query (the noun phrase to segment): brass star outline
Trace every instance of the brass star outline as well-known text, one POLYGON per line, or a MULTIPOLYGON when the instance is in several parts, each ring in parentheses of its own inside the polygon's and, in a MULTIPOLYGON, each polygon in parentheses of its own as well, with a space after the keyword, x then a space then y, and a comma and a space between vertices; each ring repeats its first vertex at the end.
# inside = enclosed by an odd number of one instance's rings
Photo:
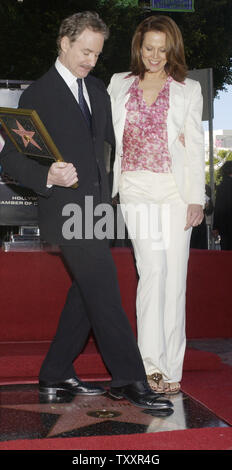
POLYGON ((158 432, 172 429, 174 424, 172 416, 166 417, 156 417, 144 413, 142 408, 138 408, 123 400, 119 402, 108 397, 80 397, 76 396, 70 403, 29 404, 9 405, 0 405, 0 408, 5 408, 40 413, 46 413, 60 416, 56 422, 51 428, 45 438, 52 437, 101 422, 115 421, 119 422, 143 425, 147 426, 147 432, 158 432), (90 414, 96 411, 106 411, 119 413, 119 415, 111 417, 102 416, 99 412, 100 417, 95 417, 90 414))

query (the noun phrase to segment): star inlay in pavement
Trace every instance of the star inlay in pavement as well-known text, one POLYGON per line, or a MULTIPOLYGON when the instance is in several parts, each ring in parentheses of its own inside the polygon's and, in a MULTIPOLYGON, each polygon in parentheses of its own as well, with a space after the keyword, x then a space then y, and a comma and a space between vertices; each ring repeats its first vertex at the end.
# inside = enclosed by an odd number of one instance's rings
POLYGON ((103 397, 77 396, 73 398, 71 402, 67 403, 44 403, 22 404, 14 405, 8 404, 4 405, 0 405, 0 408, 5 408, 40 413, 44 413, 60 415, 55 424, 50 429, 46 437, 53 437, 65 433, 101 422, 117 421, 123 423, 130 423, 144 425, 151 429, 152 423, 160 428, 163 422, 167 421, 165 417, 159 417, 148 414, 148 410, 144 410, 134 406, 124 400, 116 401, 106 396, 103 397))

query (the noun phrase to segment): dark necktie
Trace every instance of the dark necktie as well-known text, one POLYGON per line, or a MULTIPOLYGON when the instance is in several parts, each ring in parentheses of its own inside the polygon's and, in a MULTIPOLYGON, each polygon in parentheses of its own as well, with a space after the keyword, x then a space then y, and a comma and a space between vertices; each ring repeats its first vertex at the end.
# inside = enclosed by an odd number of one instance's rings
POLYGON ((79 105, 84 116, 90 128, 91 128, 92 120, 90 111, 83 94, 83 88, 82 79, 77 79, 78 87, 78 97, 79 105))

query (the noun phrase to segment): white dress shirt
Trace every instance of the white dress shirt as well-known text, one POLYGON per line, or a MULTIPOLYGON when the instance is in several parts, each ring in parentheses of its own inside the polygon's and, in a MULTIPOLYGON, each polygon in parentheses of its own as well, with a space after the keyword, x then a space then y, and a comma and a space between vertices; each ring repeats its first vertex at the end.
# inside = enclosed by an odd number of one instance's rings
MULTIPOLYGON (((58 72, 64 80, 72 92, 74 96, 78 103, 78 88, 77 77, 72 74, 71 71, 60 62, 59 58, 58 57, 55 63, 55 66, 58 72)), ((91 109, 89 97, 85 83, 85 82, 82 78, 83 89, 83 93, 88 106, 91 113, 91 109)))
MULTIPOLYGON (((60 58, 56 58, 55 66, 58 72, 64 80, 67 85, 70 89, 74 96, 78 103, 78 88, 77 77, 72 74, 69 69, 62 64, 59 59, 60 58)), ((83 79, 82 78, 83 89, 83 93, 88 106, 91 113, 91 109, 89 97, 85 83, 83 79)), ((48 188, 50 188, 54 185, 47 185, 48 188)))

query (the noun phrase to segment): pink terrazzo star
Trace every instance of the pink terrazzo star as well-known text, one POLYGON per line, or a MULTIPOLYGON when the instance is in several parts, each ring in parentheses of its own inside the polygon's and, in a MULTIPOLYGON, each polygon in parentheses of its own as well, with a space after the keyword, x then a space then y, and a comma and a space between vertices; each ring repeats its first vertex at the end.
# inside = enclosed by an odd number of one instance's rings
POLYGON ((19 129, 12 129, 15 133, 22 137, 22 138, 25 148, 27 147, 29 143, 33 145, 39 149, 42 150, 40 146, 37 144, 33 138, 33 137, 35 133, 34 131, 29 131, 24 129, 22 125, 16 120, 16 121, 18 128, 19 129))

